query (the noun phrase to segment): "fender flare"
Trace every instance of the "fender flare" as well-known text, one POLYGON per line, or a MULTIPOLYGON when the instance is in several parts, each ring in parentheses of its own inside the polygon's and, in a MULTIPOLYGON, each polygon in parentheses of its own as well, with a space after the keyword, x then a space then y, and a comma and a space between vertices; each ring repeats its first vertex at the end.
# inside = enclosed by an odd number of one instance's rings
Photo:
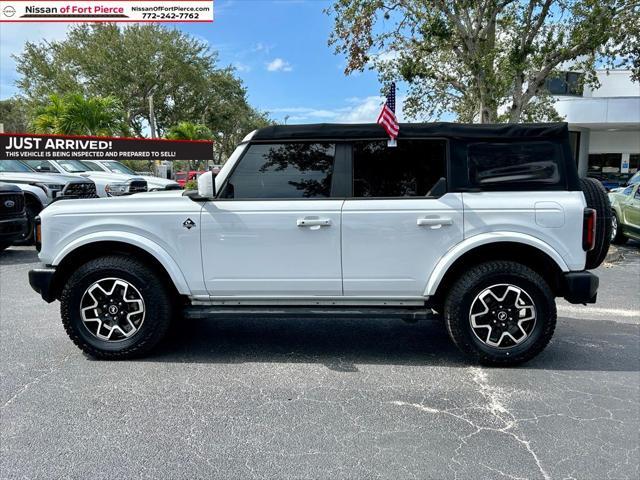
POLYGON ((499 242, 505 242, 518 243, 534 247, 548 255, 564 273, 570 270, 563 258, 555 249, 545 242, 537 238, 527 234, 515 232, 502 231, 498 232, 485 233, 466 238, 451 249, 439 260, 429 278, 424 292, 424 296, 431 296, 435 294, 440 283, 449 269, 461 256, 478 247, 489 244, 499 242))
POLYGON ((105 241, 118 242, 132 245, 145 251, 151 255, 163 266, 179 293, 183 295, 191 295, 191 291, 185 278, 178 264, 165 249, 155 242, 135 233, 114 231, 102 231, 84 235, 67 244, 62 250, 58 252, 52 262, 52 266, 57 266, 70 254, 78 248, 92 243, 96 243, 105 241))

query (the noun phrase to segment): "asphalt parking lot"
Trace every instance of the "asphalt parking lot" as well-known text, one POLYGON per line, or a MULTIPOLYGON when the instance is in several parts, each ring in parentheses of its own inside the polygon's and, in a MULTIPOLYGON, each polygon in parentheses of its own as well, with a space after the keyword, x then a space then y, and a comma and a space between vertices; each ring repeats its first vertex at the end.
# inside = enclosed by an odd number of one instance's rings
POLYGON ((46 304, 28 287, 27 271, 38 262, 34 250, 14 247, 0 255, 0 429, 0 478, 76 478, 80 479, 173 478, 299 478, 322 479, 423 478, 640 479, 640 250, 637 244, 619 248, 598 271, 602 281, 598 305, 585 307, 560 302, 558 327, 552 343, 538 358, 520 368, 494 369, 468 365, 451 344, 442 326, 434 321, 409 324, 399 320, 281 319, 218 320, 184 323, 162 349, 149 358, 121 363, 89 360, 68 340, 59 320, 58 303, 46 304))

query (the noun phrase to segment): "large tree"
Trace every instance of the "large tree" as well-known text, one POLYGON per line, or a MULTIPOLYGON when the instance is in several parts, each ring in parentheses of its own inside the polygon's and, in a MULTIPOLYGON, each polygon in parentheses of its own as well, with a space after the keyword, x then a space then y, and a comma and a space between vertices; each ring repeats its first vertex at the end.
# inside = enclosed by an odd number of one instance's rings
POLYGON ((0 122, 3 126, 4 132, 11 133, 23 133, 28 131, 29 115, 28 108, 25 101, 16 97, 3 100, 0 100, 0 122))
POLYGON ((544 87, 546 81, 565 69, 584 72, 584 83, 597 84, 594 69, 598 62, 610 61, 618 66, 633 64, 633 51, 637 53, 638 37, 623 32, 632 32, 640 22, 640 8, 637 0, 337 0, 329 11, 336 20, 329 42, 348 59, 345 74, 371 67, 377 70, 382 81, 403 80, 409 83, 409 93, 405 107, 410 117, 438 117, 445 112, 454 112, 461 121, 495 122, 505 120, 511 122, 542 120, 556 117, 551 100, 544 87))
POLYGON ((115 97, 123 107, 127 121, 135 134, 142 135, 150 124, 150 100, 152 100, 157 135, 162 136, 169 127, 183 121, 205 123, 211 130, 224 132, 236 125, 235 116, 255 111, 248 105, 245 88, 230 68, 217 68, 216 54, 210 50, 207 43, 174 29, 156 25, 133 25, 121 28, 113 24, 96 24, 71 27, 65 39, 60 41, 35 43, 27 42, 23 52, 16 56, 17 68, 20 77, 17 83, 23 96, 32 103, 44 102, 51 94, 81 93, 87 96, 115 97))

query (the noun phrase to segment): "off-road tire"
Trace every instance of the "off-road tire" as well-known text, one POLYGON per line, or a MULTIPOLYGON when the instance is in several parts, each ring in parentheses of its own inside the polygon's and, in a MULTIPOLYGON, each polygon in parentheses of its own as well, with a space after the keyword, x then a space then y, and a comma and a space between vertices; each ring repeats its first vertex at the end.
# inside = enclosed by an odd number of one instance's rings
POLYGON ((452 286, 444 303, 444 320, 450 336, 456 346, 474 361, 485 365, 498 366, 511 366, 520 364, 537 356, 548 344, 555 330, 557 314, 554 296, 547 282, 536 272, 524 265, 510 261, 493 261, 474 266, 462 275, 452 286), (535 325, 529 335, 522 343, 509 348, 495 348, 484 343, 473 333, 470 317, 473 300, 485 289, 494 284, 510 284, 520 288, 527 293, 535 305, 536 313, 535 325))
POLYGON ((167 288, 155 271, 134 258, 119 256, 105 256, 87 262, 71 275, 61 293, 61 313, 63 325, 71 340, 88 355, 100 359, 127 359, 143 356, 153 349, 164 337, 170 326, 173 310, 172 298, 167 288), (145 307, 145 318, 138 332, 129 338, 116 342, 102 340, 93 335, 82 321, 80 307, 82 298, 86 290, 96 281, 109 277, 122 279, 135 287, 141 293, 145 307))
POLYGON ((585 198, 588 207, 596 210, 596 226, 595 247, 587 253, 585 269, 595 269, 603 262, 606 257, 611 241, 611 205, 606 191, 600 182, 591 178, 581 178, 581 185, 585 198))
POLYGON ((612 210, 612 217, 611 215, 612 223, 615 219, 616 225, 616 232, 614 237, 613 234, 613 226, 612 231, 611 237, 612 235, 611 243, 616 244, 624 244, 628 241, 628 237, 623 234, 620 222, 615 211, 616 210, 612 210))

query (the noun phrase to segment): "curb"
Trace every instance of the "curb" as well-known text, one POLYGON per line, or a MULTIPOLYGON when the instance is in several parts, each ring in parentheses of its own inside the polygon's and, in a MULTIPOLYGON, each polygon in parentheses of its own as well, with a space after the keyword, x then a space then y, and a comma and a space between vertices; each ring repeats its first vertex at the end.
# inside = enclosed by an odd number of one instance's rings
POLYGON ((623 255, 616 246, 612 245, 610 245, 608 252, 605 258, 604 263, 613 263, 618 262, 624 259, 623 255))

